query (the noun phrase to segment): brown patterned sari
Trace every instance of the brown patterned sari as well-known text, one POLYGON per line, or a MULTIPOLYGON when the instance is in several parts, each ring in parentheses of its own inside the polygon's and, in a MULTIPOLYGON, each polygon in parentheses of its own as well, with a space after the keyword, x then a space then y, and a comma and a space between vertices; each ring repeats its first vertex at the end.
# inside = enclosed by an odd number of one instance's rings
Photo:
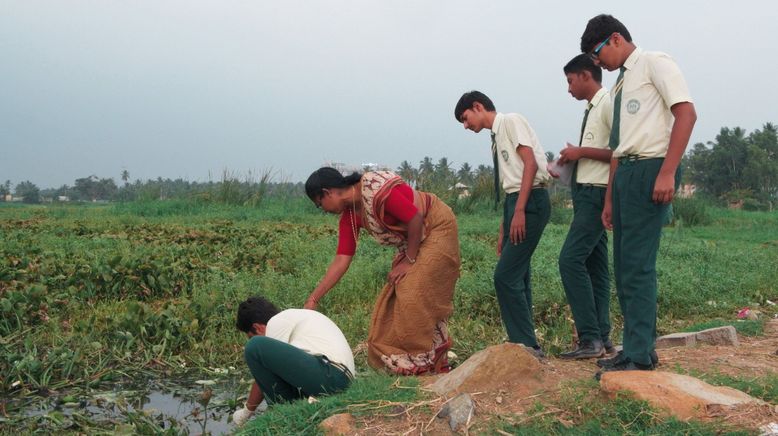
MULTIPOLYGON (((368 339, 368 363, 375 368, 384 368, 401 375, 410 375, 439 372, 447 368, 446 352, 452 344, 447 331, 447 321, 453 310, 453 291, 459 275, 460 257, 456 219, 450 208, 433 194, 414 191, 414 203, 424 218, 423 238, 415 261, 406 275, 397 285, 386 284, 380 293, 373 312, 368 339)), ((403 260, 407 241, 407 227, 404 222, 389 226, 384 220, 384 204, 392 188, 404 182, 399 176, 391 172, 379 171, 365 173, 362 178, 362 221, 368 231, 380 244, 398 247, 392 266, 403 260)))

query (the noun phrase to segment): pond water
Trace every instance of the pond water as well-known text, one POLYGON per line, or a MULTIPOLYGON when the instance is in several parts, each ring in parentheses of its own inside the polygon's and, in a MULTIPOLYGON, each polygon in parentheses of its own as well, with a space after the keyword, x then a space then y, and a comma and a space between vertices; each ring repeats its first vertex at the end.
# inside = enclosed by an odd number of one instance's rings
POLYGON ((218 435, 227 434, 235 428, 228 420, 236 407, 243 407, 240 399, 248 393, 250 382, 236 377, 226 376, 210 380, 193 378, 170 380, 149 380, 139 383, 109 386, 104 389, 91 389, 87 392, 74 390, 67 392, 52 392, 47 398, 29 397, 24 402, 11 400, 6 403, 6 410, 11 421, 26 421, 23 426, 30 428, 32 423, 38 430, 64 430, 115 429, 119 432, 137 430, 154 433, 166 430, 172 430, 177 433, 196 435, 203 434, 218 435))

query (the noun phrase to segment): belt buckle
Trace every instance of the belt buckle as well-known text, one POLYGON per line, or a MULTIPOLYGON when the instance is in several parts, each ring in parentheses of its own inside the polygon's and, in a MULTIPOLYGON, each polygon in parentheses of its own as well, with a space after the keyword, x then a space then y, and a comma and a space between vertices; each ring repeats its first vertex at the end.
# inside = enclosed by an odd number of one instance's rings
POLYGON ((622 156, 619 160, 622 162, 633 162, 638 161, 641 157, 640 155, 636 154, 630 154, 622 156))

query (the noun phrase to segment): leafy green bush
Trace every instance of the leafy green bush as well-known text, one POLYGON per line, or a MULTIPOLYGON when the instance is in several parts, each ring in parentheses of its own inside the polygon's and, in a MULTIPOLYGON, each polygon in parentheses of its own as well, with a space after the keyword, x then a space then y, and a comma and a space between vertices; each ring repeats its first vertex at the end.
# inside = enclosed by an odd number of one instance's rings
POLYGON ((676 222, 680 221, 684 226, 698 226, 710 224, 711 220, 708 203, 704 199, 693 197, 689 198, 676 198, 673 203, 673 220, 676 222))

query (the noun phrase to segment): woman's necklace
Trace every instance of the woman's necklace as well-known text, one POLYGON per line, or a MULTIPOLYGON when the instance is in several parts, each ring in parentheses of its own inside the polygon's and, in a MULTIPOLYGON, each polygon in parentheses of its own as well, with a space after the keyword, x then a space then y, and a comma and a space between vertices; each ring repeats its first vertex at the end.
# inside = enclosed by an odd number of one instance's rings
POLYGON ((355 204, 356 204, 355 200, 355 196, 354 185, 352 185, 352 207, 350 213, 350 220, 355 243, 357 240, 358 234, 356 222, 355 211, 355 204))

